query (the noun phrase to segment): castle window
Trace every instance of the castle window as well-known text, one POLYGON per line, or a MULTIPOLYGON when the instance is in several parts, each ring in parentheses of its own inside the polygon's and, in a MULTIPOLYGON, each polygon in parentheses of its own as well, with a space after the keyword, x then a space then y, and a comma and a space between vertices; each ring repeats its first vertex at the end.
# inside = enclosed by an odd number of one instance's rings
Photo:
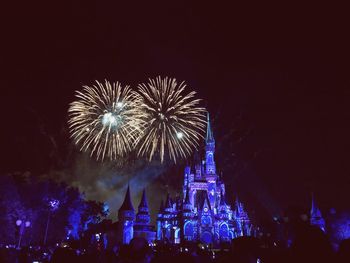
POLYGON ((193 224, 189 221, 187 221, 184 225, 184 233, 185 239, 190 240, 192 239, 194 232, 193 224))
POLYGON ((229 229, 227 224, 225 223, 223 223, 220 227, 220 235, 221 239, 225 239, 224 240, 229 238, 229 229))
POLYGON ((171 227, 169 224, 166 228, 165 233, 166 238, 169 240, 171 239, 171 227))
POLYGON ((230 231, 229 234, 230 235, 230 239, 233 239, 235 236, 233 231, 230 231))
POLYGON ((202 217, 201 221, 203 225, 209 225, 213 222, 212 221, 210 216, 202 216, 202 217))

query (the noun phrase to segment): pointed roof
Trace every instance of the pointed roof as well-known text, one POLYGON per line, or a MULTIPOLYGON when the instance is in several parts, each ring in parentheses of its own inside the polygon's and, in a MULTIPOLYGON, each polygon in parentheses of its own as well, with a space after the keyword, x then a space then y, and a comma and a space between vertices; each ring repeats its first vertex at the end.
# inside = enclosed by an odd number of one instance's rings
POLYGON ((220 206, 226 206, 225 197, 222 191, 221 190, 220 202, 220 206))
POLYGON ((168 192, 167 197, 165 203, 165 208, 171 208, 172 207, 170 195, 168 192))
POLYGON ((134 211, 134 210, 131 200, 130 195, 130 191, 129 184, 127 190, 124 200, 124 201, 119 210, 120 211, 130 211, 130 210, 134 211))
POLYGON ((322 217, 321 212, 320 210, 316 204, 314 197, 314 195, 312 192, 312 198, 311 202, 312 200, 310 215, 315 218, 316 217, 322 217))
POLYGON ((235 208, 237 215, 244 213, 243 207, 242 203, 239 201, 238 194, 236 197, 235 204, 235 208))
POLYGON ((147 202, 145 189, 143 189, 142 198, 139 205, 139 208, 142 207, 148 208, 148 206, 147 202))
POLYGON ((208 196, 207 194, 205 198, 206 199, 204 199, 202 208, 203 210, 206 206, 209 210, 211 210, 210 203, 208 196))
POLYGON ((213 132, 212 131, 210 121, 209 112, 207 112, 207 125, 206 140, 207 144, 209 142, 214 142, 213 132))

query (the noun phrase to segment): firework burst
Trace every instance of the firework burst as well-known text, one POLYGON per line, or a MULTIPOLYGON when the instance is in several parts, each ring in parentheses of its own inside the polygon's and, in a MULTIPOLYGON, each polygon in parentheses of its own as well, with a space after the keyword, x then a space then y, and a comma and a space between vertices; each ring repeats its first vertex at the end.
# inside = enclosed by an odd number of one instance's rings
POLYGON ((96 80, 96 84, 91 86, 84 86, 82 91, 77 91, 76 96, 77 100, 71 103, 68 111, 69 115, 69 126, 72 138, 74 139, 75 143, 80 145, 80 150, 85 151, 90 150, 90 154, 96 156, 97 160, 103 160, 106 156, 112 161, 124 156, 133 149, 139 138, 144 126, 144 115, 140 109, 139 97, 127 86, 123 88, 120 83, 112 83, 105 81, 104 85, 96 80))
POLYGON ((165 154, 169 154, 169 158, 176 162, 176 158, 185 158, 191 155, 193 151, 198 145, 199 139, 203 137, 205 125, 205 115, 206 109, 199 107, 200 100, 195 98, 196 91, 185 92, 186 85, 183 81, 178 85, 176 79, 166 77, 164 78, 158 77, 155 79, 149 79, 148 84, 139 84, 138 89, 138 95, 147 125, 140 139, 137 144, 136 151, 139 156, 147 156, 151 161, 155 153, 159 153, 161 162, 163 162, 165 154))

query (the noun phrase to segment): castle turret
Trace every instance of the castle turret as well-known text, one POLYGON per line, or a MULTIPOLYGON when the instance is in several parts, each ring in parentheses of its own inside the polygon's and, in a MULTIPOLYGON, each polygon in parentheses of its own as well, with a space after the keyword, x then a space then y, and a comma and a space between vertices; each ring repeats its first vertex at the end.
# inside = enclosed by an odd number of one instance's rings
POLYGON ((172 201, 169 193, 168 192, 167 197, 165 203, 162 221, 162 227, 163 229, 162 234, 163 238, 167 239, 168 240, 173 240, 172 235, 172 231, 173 231, 171 227, 173 223, 174 211, 174 205, 172 201))
POLYGON ((189 189, 187 189, 185 198, 183 203, 182 216, 182 225, 184 226, 182 230, 182 237, 186 240, 188 241, 193 240, 194 236, 194 226, 192 221, 194 216, 193 209, 190 199, 189 189))
POLYGON ((145 189, 143 189, 142 197, 140 203, 138 207, 138 212, 136 216, 136 224, 143 225, 148 225, 150 222, 150 217, 148 205, 147 203, 145 189))
POLYGON ((212 174, 216 174, 216 167, 214 159, 215 146, 215 142, 213 134, 211 127, 209 113, 207 113, 207 123, 206 142, 205 150, 206 152, 206 156, 205 160, 206 166, 206 174, 208 175, 212 174))
POLYGON ((140 203, 138 207, 138 212, 136 216, 136 221, 134 227, 134 237, 142 237, 146 239, 149 243, 151 242, 156 238, 153 226, 150 225, 150 217, 149 210, 147 202, 145 189, 143 189, 142 197, 140 203))
POLYGON ((226 206, 226 202, 225 197, 223 191, 221 191, 220 198, 220 205, 219 203, 220 208, 226 208, 227 204, 226 206))
POLYGON ((161 200, 160 208, 158 213, 156 222, 157 226, 157 240, 161 240, 163 238, 162 231, 162 222, 163 218, 164 204, 163 200, 161 200))
POLYGON ((325 232, 325 221, 323 218, 320 210, 316 204, 316 203, 314 199, 314 195, 312 194, 310 217, 310 224, 318 227, 323 231, 325 232))
POLYGON ((220 201, 218 209, 219 213, 219 218, 221 218, 223 220, 227 220, 229 219, 228 206, 227 206, 224 193, 221 191, 220 197, 220 201))
POLYGON ((118 212, 118 241, 124 244, 129 244, 130 241, 133 237, 133 229, 135 217, 135 212, 131 201, 130 194, 130 190, 129 186, 128 186, 124 201, 120 208, 118 212))
POLYGON ((170 195, 168 192, 167 197, 165 203, 163 215, 163 219, 166 220, 170 220, 172 218, 173 206, 170 195))
POLYGON ((240 236, 246 235, 249 236, 250 234, 250 221, 247 213, 244 208, 242 203, 239 201, 238 197, 236 197, 234 214, 235 221, 236 219, 238 233, 236 233, 240 236))
POLYGON ((202 167, 201 160, 199 152, 196 151, 194 155, 194 161, 195 175, 195 179, 201 179, 202 175, 202 167))
POLYGON ((164 206, 166 212, 168 210, 171 211, 168 209, 172 209, 172 203, 171 198, 169 193, 168 192, 165 203, 165 208, 164 206))
POLYGON ((128 185, 126 194, 122 205, 119 210, 118 217, 120 214, 120 212, 131 211, 135 212, 134 211, 134 209, 131 201, 130 194, 130 189, 129 185, 128 185))
POLYGON ((175 244, 185 241, 192 241, 210 244, 220 242, 227 242, 238 236, 249 236, 252 228, 248 215, 240 202, 236 199, 236 206, 231 206, 225 198, 226 192, 224 181, 222 177, 217 174, 215 160, 214 156, 215 152, 215 141, 211 125, 209 114, 208 113, 205 141, 205 153, 195 152, 193 160, 190 165, 185 167, 182 191, 183 195, 179 195, 172 201, 168 193, 164 207, 163 204, 157 218, 157 239, 166 241, 175 244))

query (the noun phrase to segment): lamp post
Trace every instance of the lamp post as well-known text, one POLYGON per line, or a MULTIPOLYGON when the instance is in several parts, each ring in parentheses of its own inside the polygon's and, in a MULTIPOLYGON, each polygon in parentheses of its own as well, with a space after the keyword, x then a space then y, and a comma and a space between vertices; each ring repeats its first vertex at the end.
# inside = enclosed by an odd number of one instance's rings
POLYGON ((25 228, 26 228, 30 227, 31 223, 30 221, 26 221, 19 219, 17 221, 16 219, 16 224, 19 228, 19 233, 18 248, 20 248, 22 238, 25 228))
POLYGON ((47 240, 47 236, 49 227, 51 212, 52 212, 58 209, 60 203, 59 200, 55 199, 50 199, 48 202, 48 214, 46 226, 45 231, 44 239, 43 244, 46 245, 47 240))

